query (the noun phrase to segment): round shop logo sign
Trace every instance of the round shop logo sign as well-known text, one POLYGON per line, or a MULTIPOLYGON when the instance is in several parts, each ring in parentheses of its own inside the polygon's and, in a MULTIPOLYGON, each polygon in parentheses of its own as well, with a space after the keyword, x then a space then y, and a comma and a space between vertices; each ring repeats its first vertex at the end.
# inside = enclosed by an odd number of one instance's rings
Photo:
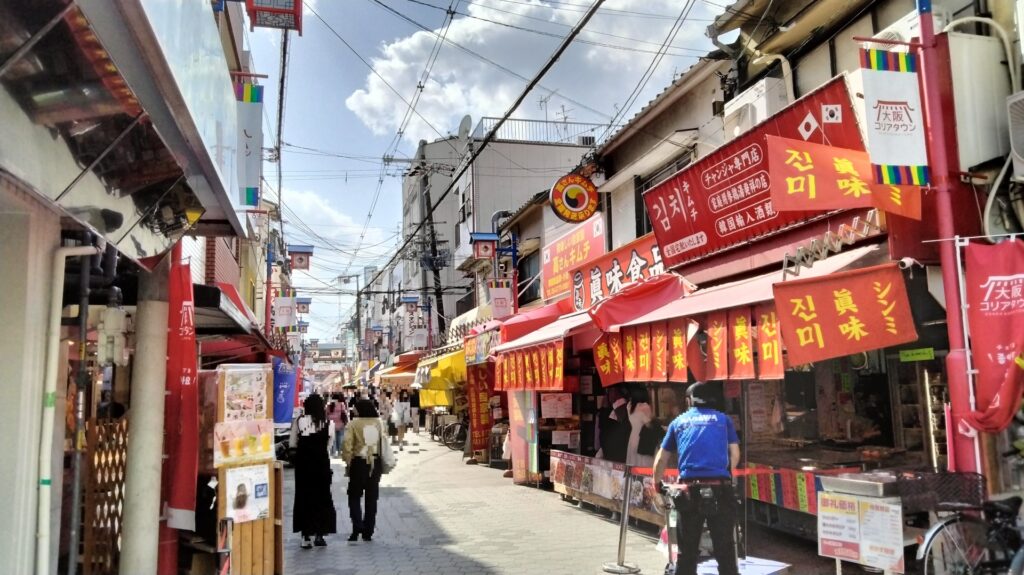
POLYGON ((597 212, 599 201, 597 189, 589 178, 576 174, 569 174, 559 179, 551 189, 549 197, 553 211, 560 219, 572 223, 582 223, 597 212))

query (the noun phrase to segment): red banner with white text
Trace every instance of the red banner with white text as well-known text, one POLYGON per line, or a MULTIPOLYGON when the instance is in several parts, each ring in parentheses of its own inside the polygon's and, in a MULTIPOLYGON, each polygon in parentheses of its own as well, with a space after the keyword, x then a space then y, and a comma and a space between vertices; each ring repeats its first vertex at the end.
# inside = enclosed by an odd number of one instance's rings
POLYGON ((790 365, 801 365, 826 359, 895 346, 917 340, 917 334, 910 308, 904 277, 896 264, 892 263, 835 273, 827 276, 782 282, 773 285, 775 305, 780 317, 782 339, 785 344, 790 365))
POLYGON ((190 265, 174 261, 171 266, 168 290, 169 314, 167 353, 165 416, 171 424, 165 426, 167 447, 163 477, 167 482, 167 505, 168 527, 181 530, 195 530, 195 509, 199 438, 199 404, 194 305, 190 265))
POLYGON ((1012 240, 993 245, 972 242, 965 248, 966 264, 966 290, 973 362, 978 371, 975 394, 977 410, 966 418, 971 425, 985 432, 998 433, 1007 428, 1020 407, 1022 392, 1024 388, 1024 241, 1012 240))
POLYGON ((738 307, 728 311, 729 370, 728 379, 755 379, 753 344, 751 329, 751 315, 749 307, 738 307))

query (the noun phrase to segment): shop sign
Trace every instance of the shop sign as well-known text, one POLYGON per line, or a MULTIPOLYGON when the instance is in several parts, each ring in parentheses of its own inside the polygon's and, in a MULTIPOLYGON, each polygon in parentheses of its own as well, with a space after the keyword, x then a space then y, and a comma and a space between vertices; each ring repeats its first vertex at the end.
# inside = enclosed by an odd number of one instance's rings
POLYGON ((298 320, 297 315, 297 310, 294 297, 279 297, 274 299, 273 304, 273 319, 274 327, 278 329, 284 329, 296 325, 298 320))
POLYGON ((689 343, 697 333, 697 323, 685 318, 674 318, 668 321, 669 360, 668 371, 668 380, 674 382, 687 382, 689 378, 688 371, 688 351, 689 343))
POLYGON ((971 243, 965 248, 966 268, 965 287, 971 336, 972 358, 978 371, 976 387, 977 410, 967 417, 968 421, 977 428, 990 433, 1001 432, 1009 425, 1018 409, 1024 383, 1024 308, 1024 242, 1016 239, 993 245, 971 243))
POLYGON ((904 363, 913 362, 917 362, 934 360, 935 358, 934 348, 930 347, 926 348, 921 348, 905 350, 900 350, 899 355, 900 361, 904 363))
POLYGON ((923 186, 929 183, 928 157, 917 72, 917 55, 910 53, 902 53, 873 49, 861 50, 862 74, 867 140, 875 181, 879 183, 923 186))
MULTIPOLYGON (((286 361, 277 357, 272 358, 274 389, 273 419, 275 424, 289 428, 292 422, 293 399, 296 383, 296 370, 286 361)), ((311 353, 313 358, 317 357, 318 351, 314 349, 311 353)))
POLYGON ((491 301, 491 314, 494 319, 502 319, 514 314, 515 307, 515 303, 512 284, 512 280, 508 279, 490 279, 487 283, 491 301))
POLYGON ((894 263, 836 273, 824 277, 782 282, 773 285, 774 301, 780 316, 782 339, 786 346, 790 365, 800 365, 846 355, 900 345, 917 340, 917 334, 910 308, 903 274, 894 263))
POLYGON ((728 310, 728 346, 729 350, 728 361, 729 379, 755 379, 751 313, 748 306, 728 310))
POLYGON ((898 499, 872 498, 824 491, 818 493, 818 555, 842 560, 894 573, 904 573, 903 520, 902 509, 898 499))
POLYGON ((578 174, 569 174, 558 179, 550 190, 549 199, 553 211, 562 220, 572 223, 582 223, 589 219, 597 212, 599 205, 599 198, 597 188, 588 177, 578 174))
POLYGON ((670 269, 722 249, 746 242, 785 227, 804 222, 817 213, 809 211, 780 212, 775 209, 770 193, 774 180, 768 168, 766 135, 772 135, 859 150, 864 149, 844 77, 838 76, 821 88, 809 94, 760 125, 689 166, 679 174, 645 193, 644 200, 666 267, 670 269))
POLYGON ((466 338, 464 347, 467 365, 485 363, 488 359, 492 348, 499 343, 500 335, 499 330, 491 330, 472 336, 466 338))
POLYGON ((608 387, 622 382, 647 381, 667 381, 684 382, 688 381, 687 345, 696 333, 696 323, 683 317, 670 320, 620 328, 620 332, 607 332, 602 334, 593 347, 595 362, 602 387, 608 387))
POLYGON ((245 467, 232 467, 225 470, 224 492, 226 513, 227 518, 232 519, 236 524, 270 518, 270 476, 268 463, 245 467))
POLYGON ((238 138, 238 170, 239 204, 249 206, 259 206, 260 179, 263 157, 263 134, 262 130, 263 114, 263 86, 240 83, 235 85, 238 138))
POLYGON ((648 234, 598 258, 573 268, 570 272, 572 280, 572 296, 574 307, 577 311, 587 309, 597 302, 620 291, 629 284, 664 273, 665 269, 658 244, 653 234, 648 234))
POLYGON ((541 288, 543 299, 548 300, 569 292, 571 285, 571 270, 605 253, 604 221, 601 215, 595 215, 568 233, 545 245, 542 250, 541 288))
POLYGON ((872 207, 917 220, 921 220, 921 192, 919 187, 874 184, 871 179, 871 165, 866 152, 841 148, 768 135, 767 140, 770 171, 778 185, 772 187, 771 196, 774 208, 778 211, 805 211, 809 207, 824 210, 872 207))
POLYGON ((764 380, 784 378, 784 366, 782 354, 782 346, 779 320, 774 303, 767 303, 756 306, 756 315, 758 335, 757 340, 759 346, 758 363, 758 378, 764 380))
POLYGON ((500 390, 507 391, 570 391, 566 386, 567 381, 564 375, 564 344, 563 339, 551 342, 538 344, 526 348, 501 352, 497 359, 500 365, 500 390))
POLYGON ((728 318, 726 310, 708 313, 706 331, 707 336, 706 351, 707 358, 705 376, 701 379, 706 381, 727 379, 729 363, 728 356, 728 318))
POLYGON ((490 409, 490 381, 493 375, 487 364, 467 366, 467 397, 470 414, 470 439, 473 451, 488 449, 491 428, 490 409))
POLYGON ((608 387, 624 381, 623 362, 623 356, 621 332, 604 332, 594 345, 593 349, 594 357, 600 381, 603 387, 608 387))
POLYGON ((199 445, 199 388, 196 343, 194 298, 190 264, 175 261, 171 269, 168 293, 171 333, 167 345, 166 385, 167 391, 166 412, 173 423, 166 428, 174 431, 167 434, 167 451, 172 457, 164 467, 164 478, 169 484, 166 502, 169 508, 176 511, 170 520, 174 527, 180 529, 195 529, 194 521, 186 518, 194 517, 199 445))

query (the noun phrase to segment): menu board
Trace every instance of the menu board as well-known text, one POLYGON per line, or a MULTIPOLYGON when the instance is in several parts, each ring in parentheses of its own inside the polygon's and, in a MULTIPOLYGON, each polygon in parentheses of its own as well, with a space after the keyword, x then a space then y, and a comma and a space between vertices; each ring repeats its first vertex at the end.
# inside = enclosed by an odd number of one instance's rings
POLYGON ((222 421, 246 421, 264 419, 268 418, 268 404, 267 387, 272 375, 272 371, 269 365, 238 364, 240 365, 223 365, 218 368, 223 384, 223 414, 222 421))
POLYGON ((568 393, 545 393, 540 396, 541 418, 571 418, 573 414, 572 411, 572 394, 568 393))
POLYGON ((898 499, 893 498, 883 499, 828 492, 818 492, 818 533, 819 555, 843 560, 896 573, 904 573, 902 509, 898 499))

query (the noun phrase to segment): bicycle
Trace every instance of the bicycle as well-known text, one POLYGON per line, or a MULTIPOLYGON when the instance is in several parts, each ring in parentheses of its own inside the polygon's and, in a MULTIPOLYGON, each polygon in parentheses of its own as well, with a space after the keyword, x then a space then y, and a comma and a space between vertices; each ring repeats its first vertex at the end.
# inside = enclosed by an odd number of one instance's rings
POLYGON ((442 435, 442 443, 450 449, 454 451, 460 451, 464 449, 467 437, 468 419, 464 413, 460 419, 445 426, 442 435))
MULTIPOLYGON (((991 575, 1008 573, 1022 549, 1021 533, 1017 526, 1017 515, 1024 500, 1017 496, 995 502, 984 498, 984 476, 972 473, 939 473, 901 478, 900 492, 905 511, 909 513, 924 512, 951 512, 929 528, 920 542, 916 556, 924 575, 991 575)), ((1024 556, 1019 562, 1024 567, 1024 556)))

